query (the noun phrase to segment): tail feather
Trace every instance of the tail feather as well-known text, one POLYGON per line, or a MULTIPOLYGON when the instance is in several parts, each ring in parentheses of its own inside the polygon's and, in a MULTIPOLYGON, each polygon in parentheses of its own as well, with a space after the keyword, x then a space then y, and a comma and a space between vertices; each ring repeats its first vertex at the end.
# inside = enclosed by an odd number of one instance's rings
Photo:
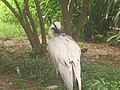
POLYGON ((60 68, 59 71, 60 69, 60 74, 66 86, 67 90, 73 90, 73 76, 72 67, 69 67, 69 70, 68 67, 64 67, 63 69, 63 66, 58 67, 60 68))
POLYGON ((74 78, 78 80, 77 81, 79 89, 80 90, 81 90, 81 76, 80 73, 81 75, 80 71, 81 73, 80 64, 79 65, 78 64, 76 68, 74 64, 72 64, 73 71, 73 76, 76 77, 74 78))

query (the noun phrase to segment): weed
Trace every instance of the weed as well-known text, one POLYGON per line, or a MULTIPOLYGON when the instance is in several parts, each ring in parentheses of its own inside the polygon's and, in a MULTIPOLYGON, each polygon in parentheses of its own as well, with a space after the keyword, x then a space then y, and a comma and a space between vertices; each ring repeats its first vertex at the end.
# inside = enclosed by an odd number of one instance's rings
MULTIPOLYGON (((24 88, 32 88, 31 85, 27 85, 29 84, 25 82, 27 81, 31 81, 35 83, 36 84, 35 87, 37 88, 45 87, 53 85, 58 85, 58 90, 64 90, 65 88, 65 86, 63 84, 62 80, 61 80, 59 75, 57 75, 53 65, 50 59, 48 58, 31 58, 27 59, 17 60, 16 61, 11 59, 5 60, 0 60, 1 65, 0 66, 0 73, 8 75, 13 78, 10 78, 15 85, 20 86, 18 87, 26 90, 28 90, 24 88), (19 72, 21 74, 18 74, 17 69, 18 66, 19 72)), ((82 72, 82 86, 83 90, 119 90, 120 88, 120 71, 118 70, 107 67, 97 66, 91 66, 85 63, 86 62, 81 62, 82 72)), ((46 88, 42 89, 45 90, 45 89, 46 88)))

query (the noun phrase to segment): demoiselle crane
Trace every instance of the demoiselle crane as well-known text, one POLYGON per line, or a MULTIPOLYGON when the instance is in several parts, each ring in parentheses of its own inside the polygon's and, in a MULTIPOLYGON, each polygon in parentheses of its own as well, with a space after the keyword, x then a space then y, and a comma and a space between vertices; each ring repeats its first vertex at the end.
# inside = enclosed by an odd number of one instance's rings
POLYGON ((48 46, 48 52, 56 69, 60 74, 64 82, 67 89, 68 90, 73 90, 73 84, 76 80, 77 81, 79 89, 80 90, 81 90, 81 75, 80 58, 81 52, 79 47, 76 42, 72 39, 72 37, 66 35, 61 33, 62 28, 63 30, 61 23, 59 22, 54 22, 52 26, 50 28, 48 34, 50 41, 49 39, 48 46))

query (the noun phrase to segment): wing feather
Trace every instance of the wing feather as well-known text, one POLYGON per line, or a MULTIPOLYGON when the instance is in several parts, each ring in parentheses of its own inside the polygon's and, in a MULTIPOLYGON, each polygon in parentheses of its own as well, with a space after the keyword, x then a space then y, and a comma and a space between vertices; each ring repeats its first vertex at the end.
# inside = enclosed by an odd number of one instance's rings
POLYGON ((76 80, 80 80, 80 54, 81 54, 79 46, 76 43, 76 42, 69 37, 67 36, 59 36, 53 39, 53 40, 49 42, 48 46, 48 50, 51 58, 52 58, 53 63, 58 71, 59 71, 63 80, 66 85, 66 87, 69 89, 67 90, 72 90, 73 86, 73 70, 74 68, 74 73, 76 78, 78 79, 76 80))

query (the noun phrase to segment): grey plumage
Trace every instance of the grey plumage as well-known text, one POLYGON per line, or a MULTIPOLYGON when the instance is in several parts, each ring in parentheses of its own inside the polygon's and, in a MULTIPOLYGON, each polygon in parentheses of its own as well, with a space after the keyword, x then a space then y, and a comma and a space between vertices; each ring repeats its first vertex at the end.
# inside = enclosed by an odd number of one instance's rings
POLYGON ((81 76, 80 76, 81 74, 80 59, 81 52, 79 47, 76 43, 72 38, 72 37, 65 35, 63 35, 60 33, 55 34, 54 28, 55 29, 58 28, 57 30, 63 29, 59 27, 62 27, 60 22, 56 22, 54 23, 55 25, 52 25, 49 30, 49 34, 50 40, 48 44, 48 51, 52 60, 53 63, 56 69, 60 74, 66 86, 67 90, 73 90, 73 82, 77 80, 79 88, 79 90, 81 90, 81 76), (56 25, 56 27, 54 26, 56 25), (52 34, 53 32, 54 34, 52 34))

